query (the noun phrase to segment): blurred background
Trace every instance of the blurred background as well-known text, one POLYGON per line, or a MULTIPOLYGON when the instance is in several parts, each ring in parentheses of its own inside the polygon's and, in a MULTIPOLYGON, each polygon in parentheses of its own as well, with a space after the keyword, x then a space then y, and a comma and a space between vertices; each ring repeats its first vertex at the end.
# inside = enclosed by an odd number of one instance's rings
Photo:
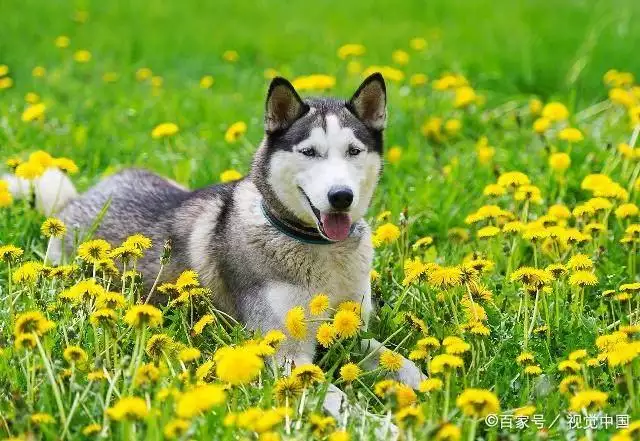
MULTIPOLYGON (((390 52, 404 46, 410 38, 423 35, 429 42, 433 64, 427 67, 435 73, 445 70, 464 71, 479 87, 505 92, 545 95, 562 93, 569 87, 578 90, 582 99, 595 99, 601 92, 601 75, 611 67, 622 66, 636 73, 640 64, 636 45, 640 43, 639 2, 635 0, 432 0, 428 1, 410 0, 387 1, 375 0, 322 0, 313 2, 249 1, 220 0, 212 1, 126 0, 77 2, 33 0, 1 0, 0 24, 0 58, 3 63, 26 66, 54 60, 55 52, 41 50, 51 48, 51 35, 63 34, 71 37, 76 45, 91 45, 96 63, 145 64, 167 76, 194 76, 207 69, 215 77, 217 61, 225 50, 234 49, 241 55, 238 64, 248 69, 235 74, 243 76, 261 75, 254 67, 275 67, 284 73, 298 74, 332 70, 325 60, 335 58, 336 48, 347 42, 363 43, 368 49, 365 60, 378 64, 390 63, 390 52), (72 17, 75 11, 87 11, 87 26, 76 27, 79 17, 72 17)), ((220 78, 220 81, 238 81, 238 78, 220 78)))

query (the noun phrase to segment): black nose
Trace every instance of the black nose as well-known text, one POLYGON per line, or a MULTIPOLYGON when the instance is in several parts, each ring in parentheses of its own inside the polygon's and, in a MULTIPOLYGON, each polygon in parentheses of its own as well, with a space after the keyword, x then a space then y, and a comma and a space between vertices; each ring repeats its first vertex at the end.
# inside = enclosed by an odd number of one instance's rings
POLYGON ((330 189, 328 193, 328 198, 331 205, 334 209, 340 210, 344 210, 350 207, 353 200, 353 193, 351 189, 345 186, 335 186, 330 189))

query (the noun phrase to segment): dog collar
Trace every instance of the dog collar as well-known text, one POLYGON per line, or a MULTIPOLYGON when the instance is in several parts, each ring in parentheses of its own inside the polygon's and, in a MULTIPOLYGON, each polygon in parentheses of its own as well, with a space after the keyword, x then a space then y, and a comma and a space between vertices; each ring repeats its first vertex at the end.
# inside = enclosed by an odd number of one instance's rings
MULTIPOLYGON (((265 217, 271 225, 284 234, 303 243, 326 245, 337 243, 320 234, 315 228, 310 228, 303 225, 292 223, 284 220, 276 216, 268 207, 263 199, 261 202, 261 209, 265 217)), ((355 228, 355 223, 351 225, 350 237, 355 228)))

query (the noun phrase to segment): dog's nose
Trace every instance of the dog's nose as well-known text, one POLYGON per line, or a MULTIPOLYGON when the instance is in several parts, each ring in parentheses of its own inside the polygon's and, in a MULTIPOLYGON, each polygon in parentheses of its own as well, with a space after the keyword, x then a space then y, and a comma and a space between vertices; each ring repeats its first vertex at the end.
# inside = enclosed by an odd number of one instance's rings
POLYGON ((328 198, 331 205, 334 209, 340 210, 344 210, 349 208, 353 200, 353 193, 351 189, 345 186, 334 186, 329 190, 328 194, 328 198))

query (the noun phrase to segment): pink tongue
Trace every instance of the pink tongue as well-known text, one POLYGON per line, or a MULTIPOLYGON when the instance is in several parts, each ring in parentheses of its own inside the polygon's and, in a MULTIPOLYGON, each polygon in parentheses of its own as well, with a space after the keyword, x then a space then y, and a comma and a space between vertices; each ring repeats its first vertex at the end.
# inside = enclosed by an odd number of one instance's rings
POLYGON ((351 217, 346 213, 323 213, 321 216, 322 227, 327 237, 332 240, 338 241, 346 239, 349 235, 351 227, 351 217))

